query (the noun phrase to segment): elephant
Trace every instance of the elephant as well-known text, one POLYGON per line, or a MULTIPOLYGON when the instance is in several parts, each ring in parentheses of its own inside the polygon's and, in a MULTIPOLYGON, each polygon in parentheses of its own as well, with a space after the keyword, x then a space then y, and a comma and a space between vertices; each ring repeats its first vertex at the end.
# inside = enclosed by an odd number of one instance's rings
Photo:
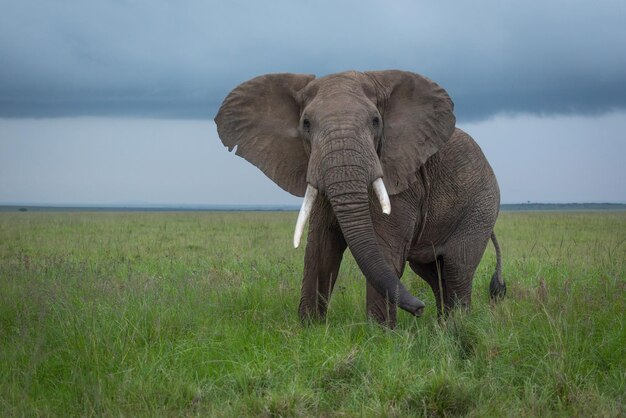
POLYGON ((387 70, 366 72, 348 71, 317 78, 313 75, 285 73, 263 75, 240 84, 226 96, 215 118, 219 137, 225 146, 257 167, 285 191, 304 198, 294 232, 294 245, 296 249, 308 221, 308 229, 299 312, 302 321, 324 319, 344 253, 348 246, 366 280, 366 314, 378 323, 394 328, 397 322, 397 306, 416 317, 423 314, 425 304, 409 292, 400 281, 407 261, 412 270, 429 284, 435 296, 438 315, 446 317, 453 308, 469 308, 474 273, 491 238, 496 250, 496 270, 491 279, 490 295, 495 300, 506 292, 501 265, 501 253, 494 231, 500 204, 499 187, 492 169, 479 147, 469 135, 456 127, 452 100, 444 89, 426 77, 408 71, 387 70))

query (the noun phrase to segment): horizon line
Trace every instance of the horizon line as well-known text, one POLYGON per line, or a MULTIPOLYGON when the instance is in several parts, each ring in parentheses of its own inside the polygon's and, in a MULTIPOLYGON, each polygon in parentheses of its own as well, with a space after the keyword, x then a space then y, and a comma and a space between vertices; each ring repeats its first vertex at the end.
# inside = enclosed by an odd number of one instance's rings
MULTIPOLYGON (((166 210, 170 211, 177 210, 192 210, 239 211, 246 210, 261 211, 300 210, 300 204, 167 204, 129 203, 118 203, 108 204, 104 203, 88 204, 54 203, 56 204, 36 203, 0 203, 0 210, 13 209, 104 209, 122 210, 124 209, 137 210, 166 210)), ((580 206, 614 206, 626 208, 626 202, 566 202, 562 203, 556 202, 521 202, 517 203, 501 203, 500 206, 503 210, 508 207, 522 207, 545 206, 551 207, 558 206, 569 206, 573 207, 580 206)))

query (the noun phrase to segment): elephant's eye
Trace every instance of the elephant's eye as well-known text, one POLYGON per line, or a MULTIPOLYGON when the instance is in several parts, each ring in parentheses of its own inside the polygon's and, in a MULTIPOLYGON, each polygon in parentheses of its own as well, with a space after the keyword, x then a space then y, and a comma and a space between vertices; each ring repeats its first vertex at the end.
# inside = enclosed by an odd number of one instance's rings
POLYGON ((305 132, 309 132, 310 130, 311 125, 309 119, 305 118, 302 122, 302 127, 305 132))
POLYGON ((378 128, 380 124, 380 121, 378 117, 374 117, 372 120, 372 124, 374 128, 378 128))

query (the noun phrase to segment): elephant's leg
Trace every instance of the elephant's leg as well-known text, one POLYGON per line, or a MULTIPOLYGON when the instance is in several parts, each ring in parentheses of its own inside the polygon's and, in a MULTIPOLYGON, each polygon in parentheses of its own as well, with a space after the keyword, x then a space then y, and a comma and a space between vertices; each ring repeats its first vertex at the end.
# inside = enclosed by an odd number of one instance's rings
POLYGON ((443 279, 445 283, 444 302, 444 315, 446 315, 453 309, 458 308, 469 309, 471 302, 471 296, 473 276, 475 269, 470 267, 457 257, 444 257, 443 268, 443 279))
POLYGON ((439 257, 436 261, 429 263, 419 263, 411 261, 409 264, 412 270, 424 280, 428 283, 432 290, 435 299, 438 317, 442 317, 444 313, 443 307, 445 306, 446 292, 445 282, 443 280, 443 258, 439 257))
MULTIPOLYGON (((396 325, 397 317, 397 306, 389 302, 388 298, 377 291, 368 282, 366 290, 366 307, 368 317, 374 320, 378 323, 393 329, 396 325)), ((385 257, 389 265, 392 266, 398 277, 402 276, 406 259, 404 251, 397 249, 392 249, 395 247, 391 246, 385 248, 385 257)), ((399 247, 402 245, 399 241, 395 248, 399 247)), ((391 241, 387 241, 389 244, 391 241)))
MULTIPOLYGON (((374 214, 374 225, 380 246, 384 255, 385 260, 399 278, 403 275, 410 245, 414 233, 416 221, 419 214, 416 208, 420 206, 418 202, 421 200, 420 190, 412 189, 401 195, 391 196, 391 202, 392 210, 390 215, 374 214)), ((392 328, 396 327, 397 313, 397 304, 390 303, 386 295, 382 295, 368 283, 366 290, 366 307, 368 317, 385 326, 392 328)))
POLYGON ((367 282, 366 295, 366 305, 368 317, 374 320, 378 323, 393 329, 396 325, 397 315, 397 305, 389 303, 388 299, 383 296, 368 283, 367 282))
POLYGON ((299 315, 302 321, 313 319, 323 319, 326 314, 330 297, 336 281, 342 257, 347 245, 338 227, 322 224, 314 225, 317 223, 314 216, 310 225, 304 263, 304 271, 299 309, 299 315))
POLYGON ((458 241, 452 240, 443 257, 443 278, 446 290, 444 300, 446 314, 452 309, 457 308, 469 309, 471 304, 472 285, 475 272, 488 242, 489 236, 476 236, 464 237, 458 241))

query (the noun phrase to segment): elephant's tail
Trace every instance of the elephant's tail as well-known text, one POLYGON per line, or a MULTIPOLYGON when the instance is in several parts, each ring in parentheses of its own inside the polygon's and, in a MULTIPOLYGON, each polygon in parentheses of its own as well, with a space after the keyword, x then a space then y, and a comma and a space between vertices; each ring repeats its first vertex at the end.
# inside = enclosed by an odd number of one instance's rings
POLYGON ((490 284, 489 290, 491 299, 496 300, 500 299, 504 297, 506 293, 506 285, 502 276, 502 267, 501 252, 495 233, 496 232, 492 232, 491 239, 495 248, 496 256, 496 270, 493 275, 490 284))

